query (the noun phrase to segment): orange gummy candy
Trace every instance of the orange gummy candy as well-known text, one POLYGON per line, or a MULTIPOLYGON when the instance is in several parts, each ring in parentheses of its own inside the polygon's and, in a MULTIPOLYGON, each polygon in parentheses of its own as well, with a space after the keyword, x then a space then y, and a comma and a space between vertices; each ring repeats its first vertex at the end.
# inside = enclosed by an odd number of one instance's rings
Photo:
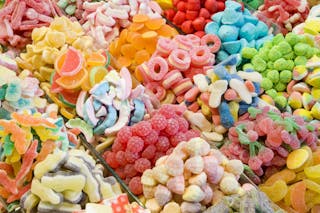
POLYGON ((125 29, 121 31, 118 41, 120 45, 127 43, 126 42, 126 41, 128 34, 128 29, 125 29))
POLYGON ((46 119, 41 117, 37 117, 27 114, 20 114, 16 112, 13 112, 11 116, 14 119, 20 124, 23 126, 29 127, 34 126, 43 126, 49 128, 56 128, 56 125, 50 122, 46 119))
POLYGON ((151 40, 147 42, 146 41, 146 45, 145 48, 147 52, 151 55, 155 52, 157 43, 156 39, 152 40, 151 40))
POLYGON ((272 185, 278 180, 282 180, 286 182, 287 183, 288 183, 296 178, 296 176, 295 172, 292 172, 294 171, 287 169, 285 169, 281 171, 276 173, 269 177, 265 183, 267 185, 272 185))
POLYGON ((290 198, 291 204, 294 209, 300 213, 303 213, 307 211, 307 208, 305 200, 306 186, 305 182, 301 181, 299 182, 294 184, 291 189, 290 198))
POLYGON ((128 31, 136 32, 143 29, 145 25, 143 24, 145 23, 132 23, 128 29, 130 30, 128 31))
POLYGON ((142 34, 142 38, 147 39, 155 39, 158 35, 159 34, 155 31, 148 31, 142 34))
POLYGON ((6 199, 12 194, 6 190, 6 189, 1 186, 0 187, 0 195, 2 198, 6 199))
POLYGON ((47 156, 48 155, 53 152, 56 146, 56 143, 52 140, 48 140, 44 142, 42 142, 41 146, 42 144, 41 150, 38 155, 37 154, 36 160, 32 166, 32 169, 40 162, 44 160, 47 156))
POLYGON ((88 66, 104 66, 106 63, 106 59, 101 53, 97 52, 94 52, 92 53, 87 57, 86 62, 88 66))
POLYGON ((137 35, 141 35, 140 34, 136 32, 128 31, 127 39, 126 39, 128 43, 132 43, 134 38, 136 38, 137 35))
POLYGON ((137 34, 133 40, 132 43, 133 47, 137 50, 141 50, 144 49, 145 45, 145 41, 140 34, 137 34))
POLYGON ((166 24, 162 26, 161 27, 161 28, 157 30, 158 35, 160 36, 169 37, 169 38, 173 36, 178 34, 176 30, 168 25, 166 24))
POLYGON ((132 44, 124 44, 123 46, 122 44, 121 50, 121 54, 127 58, 131 58, 133 59, 135 55, 136 51, 136 50, 132 44))
POLYGON ((140 65, 141 64, 144 62, 149 60, 150 56, 151 55, 147 52, 149 51, 144 50, 140 50, 136 52, 134 60, 135 60, 136 64, 140 65))
POLYGON ((165 20, 161 18, 156 18, 158 19, 151 19, 149 20, 145 23, 146 27, 150 29, 151 30, 157 30, 161 28, 165 23, 165 20))
POLYGON ((131 59, 124 56, 120 56, 117 60, 117 68, 119 68, 119 69, 123 67, 129 67, 131 65, 132 61, 131 59))
POLYGON ((148 15, 142 14, 137 14, 133 16, 133 22, 138 23, 142 23, 148 21, 149 19, 148 15))

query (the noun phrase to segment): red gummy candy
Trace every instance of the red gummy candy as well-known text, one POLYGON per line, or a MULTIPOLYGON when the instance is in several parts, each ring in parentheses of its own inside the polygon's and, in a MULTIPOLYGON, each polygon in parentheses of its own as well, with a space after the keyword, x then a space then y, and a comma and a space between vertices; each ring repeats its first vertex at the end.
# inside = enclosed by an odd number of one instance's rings
POLYGON ((184 12, 178 11, 175 15, 173 19, 173 23, 177 25, 178 25, 182 24, 185 19, 186 19, 185 14, 184 12))
POLYGON ((192 24, 195 30, 200 31, 202 31, 204 29, 205 25, 206 21, 205 23, 205 18, 201 17, 196 18, 195 20, 193 20, 192 24))
POLYGON ((210 14, 208 10, 205 8, 201 8, 199 14, 199 16, 205 18, 205 19, 209 19, 211 21, 209 18, 210 18, 210 14))
POLYGON ((197 36, 200 38, 202 38, 205 34, 205 32, 203 31, 198 31, 195 33, 193 34, 197 36))
POLYGON ((189 34, 193 33, 194 31, 193 27, 192 26, 192 21, 190 20, 186 20, 188 21, 184 21, 181 26, 181 30, 186 33, 189 34))
POLYGON ((204 5, 207 10, 211 13, 216 13, 218 10, 218 6, 220 2, 218 4, 216 0, 206 0, 205 3, 205 5, 204 5))
POLYGON ((165 9, 164 14, 168 20, 169 19, 171 21, 172 21, 176 13, 177 12, 173 9, 167 9, 169 10, 166 10, 165 9))
POLYGON ((188 20, 192 20, 196 19, 199 15, 199 12, 197 11, 187 10, 186 13, 186 19, 188 20))
POLYGON ((179 1, 177 5, 176 6, 178 11, 180 11, 185 12, 187 7, 187 3, 183 2, 184 1, 179 1))

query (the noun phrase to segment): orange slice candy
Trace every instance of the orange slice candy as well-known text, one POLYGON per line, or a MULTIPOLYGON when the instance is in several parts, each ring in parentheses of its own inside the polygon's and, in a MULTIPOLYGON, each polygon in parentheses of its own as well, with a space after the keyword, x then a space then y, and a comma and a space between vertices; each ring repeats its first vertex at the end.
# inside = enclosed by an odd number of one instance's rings
POLYGON ((133 16, 133 22, 138 23, 143 23, 149 20, 149 17, 147 15, 143 14, 137 14, 133 16))
POLYGON ((158 19, 151 19, 149 20, 145 23, 146 27, 150 29, 151 30, 157 30, 161 28, 165 23, 165 20, 161 18, 156 18, 158 19))
POLYGON ((67 51, 67 52, 59 56, 55 63, 55 68, 60 76, 73 76, 77 74, 81 69, 83 64, 83 58, 81 52, 72 47, 70 47, 67 51))
POLYGON ((87 77, 88 74, 86 69, 81 69, 76 75, 72 76, 63 76, 57 79, 56 82, 57 84, 66 89, 75 89, 81 86, 81 85, 87 77))
POLYGON ((17 121, 17 122, 23 126, 27 127, 36 126, 43 126, 49 128, 56 128, 56 125, 50 122, 46 119, 45 118, 37 117, 27 114, 20 114, 16 112, 13 112, 11 115, 11 117, 17 121))
POLYGON ((106 59, 102 54, 98 52, 93 52, 95 53, 90 54, 86 60, 87 66, 104 66, 106 63, 106 59))
POLYGON ((302 182, 295 183, 292 187, 290 195, 290 199, 292 207, 297 211, 300 213, 303 213, 307 211, 307 208, 305 200, 306 186, 305 182, 301 181, 302 182))

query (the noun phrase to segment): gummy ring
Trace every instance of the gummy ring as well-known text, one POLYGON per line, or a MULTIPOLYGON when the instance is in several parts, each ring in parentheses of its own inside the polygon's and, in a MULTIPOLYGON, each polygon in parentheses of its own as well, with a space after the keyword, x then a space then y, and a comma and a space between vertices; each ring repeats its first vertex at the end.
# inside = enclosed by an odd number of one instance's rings
POLYGON ((151 58, 148 63, 148 67, 149 75, 153 80, 158 81, 162 80, 164 76, 165 76, 168 71, 168 65, 166 61, 166 60, 161 57, 153 57, 155 58, 151 58))
POLYGON ((148 89, 156 96, 159 101, 160 99, 160 101, 164 99, 166 95, 166 91, 162 86, 155 82, 151 82, 147 84, 146 87, 148 89))
POLYGON ((157 47, 156 45, 157 52, 161 53, 159 54, 163 56, 168 56, 173 50, 178 48, 178 44, 170 39, 168 38, 161 37, 161 39, 160 37, 157 43, 157 47))
POLYGON ((211 53, 215 53, 218 52, 221 46, 221 41, 218 36, 211 34, 207 34, 201 38, 201 45, 205 45, 208 46, 211 52, 211 53))
POLYGON ((168 90, 166 95, 165 99, 161 101, 161 104, 171 104, 175 103, 176 98, 175 97, 174 93, 170 90, 168 90))
POLYGON ((177 35, 177 37, 176 35, 174 39, 178 44, 179 48, 186 50, 190 50, 193 46, 194 45, 189 38, 183 35, 177 35))
POLYGON ((193 34, 189 34, 185 36, 191 41, 193 45, 199 46, 200 42, 201 41, 199 37, 193 34))
POLYGON ((195 47, 190 50, 191 62, 191 64, 197 66, 201 66, 206 65, 210 63, 211 55, 208 48, 205 46, 197 46, 199 47, 195 47))
POLYGON ((188 69, 190 65, 191 59, 189 54, 187 51, 180 49, 176 49, 172 51, 168 58, 169 63, 176 68, 181 71, 184 71, 188 69))
MULTIPOLYGON (((192 81, 188 78, 184 78, 174 85, 173 89, 173 93, 174 92, 176 96, 182 95, 183 94, 189 90, 193 87, 193 85, 192 81)), ((184 96, 183 97, 184 99, 184 96)))
POLYGON ((166 89, 168 89, 178 82, 183 79, 182 73, 177 70, 172 70, 171 72, 167 73, 164 77, 162 82, 162 86, 166 89))

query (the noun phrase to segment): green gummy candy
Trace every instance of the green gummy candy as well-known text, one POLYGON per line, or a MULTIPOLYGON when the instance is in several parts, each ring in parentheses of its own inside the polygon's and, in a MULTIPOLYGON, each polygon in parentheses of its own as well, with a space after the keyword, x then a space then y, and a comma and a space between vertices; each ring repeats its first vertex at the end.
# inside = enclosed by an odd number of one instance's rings
POLYGON ((285 39, 283 35, 284 34, 279 34, 281 33, 278 34, 274 37, 272 41, 273 45, 277 45, 282 41, 285 39))
POLYGON ((76 119, 70 119, 66 124, 67 127, 70 128, 78 128, 85 136, 88 141, 93 137, 93 130, 91 126, 84 121, 79 118, 74 118, 76 119))
POLYGON ((285 41, 283 41, 278 44, 278 48, 283 55, 290 53, 292 50, 291 46, 288 42, 284 40, 285 41))
POLYGON ((254 56, 251 62, 253 65, 255 71, 261 72, 265 70, 267 66, 267 64, 261 57, 255 56, 254 56))
POLYGON ((281 58, 282 56, 282 54, 277 46, 273 46, 275 47, 272 47, 268 54, 268 58, 272 61, 276 61, 276 60, 281 58))
POLYGON ((286 84, 284 84, 280 82, 279 82, 275 85, 274 89, 275 87, 275 91, 276 90, 279 92, 281 92, 285 90, 286 88, 286 84))
POLYGON ((281 109, 285 108, 287 104, 287 100, 284 96, 278 95, 280 96, 275 97, 274 100, 277 107, 281 109))
POLYGON ((293 69, 295 65, 293 60, 287 60, 287 67, 284 69, 289 70, 293 70, 293 69))
POLYGON ((251 48, 247 47, 245 48, 243 48, 241 53, 243 58, 250 59, 252 59, 258 52, 255 48, 251 48))
POLYGON ((270 89, 266 91, 266 94, 273 98, 273 99, 278 96, 278 94, 276 90, 274 89, 270 89))
POLYGON ((310 48, 310 46, 304 43, 299 43, 294 46, 294 51, 297 56, 302 56, 307 54, 310 48))
POLYGON ((292 79, 292 72, 288 70, 284 70, 280 72, 280 82, 286 84, 284 83, 289 83, 292 79))
POLYGON ((12 153, 14 148, 14 144, 11 140, 9 135, 7 135, 6 137, 5 135, 3 148, 4 150, 4 155, 6 156, 10 156, 12 153))
POLYGON ((279 58, 281 59, 277 59, 274 63, 274 69, 279 70, 285 70, 287 67, 287 61, 283 58, 279 58))
POLYGON ((272 81, 272 83, 276 84, 277 82, 278 84, 279 78, 279 72, 276 70, 272 70, 267 73, 267 78, 272 81))
POLYGON ((272 89, 273 85, 272 81, 271 80, 267 78, 263 78, 262 83, 261 81, 261 86, 264 90, 268 90, 272 89))
POLYGON ((283 55, 283 58, 287 60, 293 60, 296 56, 292 50, 290 53, 283 55))
POLYGON ((285 39, 292 47, 296 44, 300 42, 300 37, 298 35, 291 32, 287 34, 285 38, 285 39))
POLYGON ((0 119, 10 120, 11 119, 10 112, 5 109, 1 107, 0 108, 0 119))
POLYGON ((315 55, 319 55, 320 50, 317 48, 311 48, 313 47, 309 48, 309 49, 306 55, 305 55, 307 59, 308 57, 308 59, 315 55))
POLYGON ((254 68, 252 64, 251 63, 247 63, 243 65, 243 70, 251 69, 254 70, 254 68))
POLYGON ((269 59, 269 55, 268 57, 269 51, 270 50, 263 48, 265 49, 260 49, 257 55, 263 59, 263 60, 268 61, 269 59))
POLYGON ((271 49, 273 46, 273 45, 272 41, 266 41, 263 46, 263 48, 271 49))
POLYGON ((6 87, 2 86, 0 89, 0 101, 5 99, 6 91, 6 87))
POLYGON ((68 5, 65 10, 65 12, 69 15, 73 15, 74 14, 76 10, 76 6, 74 5, 68 5))
POLYGON ((274 69, 274 62, 270 61, 268 61, 267 64, 267 68, 270 69, 274 69))
POLYGON ((305 65, 306 64, 308 59, 304 56, 297 56, 294 60, 295 65, 305 65))
POLYGON ((57 4, 60 8, 65 9, 68 5, 68 0, 59 0, 57 3, 57 4))
POLYGON ((7 88, 5 98, 7 101, 11 101, 13 102, 18 101, 21 96, 21 86, 19 80, 15 81, 14 81, 10 83, 9 83, 7 88))

